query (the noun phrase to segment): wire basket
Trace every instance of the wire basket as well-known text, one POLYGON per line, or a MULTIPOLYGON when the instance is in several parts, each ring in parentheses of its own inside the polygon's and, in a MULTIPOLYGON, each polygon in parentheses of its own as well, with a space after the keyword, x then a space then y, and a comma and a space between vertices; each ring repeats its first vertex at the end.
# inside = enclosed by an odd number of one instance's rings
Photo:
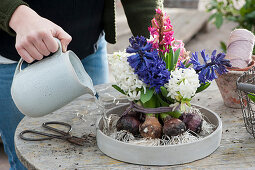
POLYGON ((244 122, 247 130, 255 139, 255 67, 254 67, 249 70, 243 73, 237 80, 237 89, 243 115, 244 122))

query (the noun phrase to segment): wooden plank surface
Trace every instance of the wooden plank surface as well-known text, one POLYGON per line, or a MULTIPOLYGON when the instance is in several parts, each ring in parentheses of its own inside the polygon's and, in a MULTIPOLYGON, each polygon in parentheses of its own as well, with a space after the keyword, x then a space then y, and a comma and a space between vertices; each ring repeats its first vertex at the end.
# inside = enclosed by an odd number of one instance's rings
POLYGON ((174 26, 174 35, 176 39, 178 39, 182 40, 186 43, 204 27, 208 20, 209 16, 209 14, 203 11, 200 11, 192 9, 181 9, 177 8, 173 9, 165 8, 166 13, 169 15, 172 22, 173 28, 174 26))
MULTIPOLYGON (((166 166, 143 166, 125 163, 111 158, 103 154, 96 146, 95 131, 96 131, 95 124, 97 118, 100 114, 96 111, 92 111, 95 107, 94 99, 86 95, 81 97, 55 113, 41 118, 31 118, 25 117, 18 126, 15 137, 16 150, 19 157, 28 169, 81 169, 130 169, 134 170, 179 169, 234 169, 238 168, 245 169, 255 169, 255 141, 253 137, 247 133, 243 122, 241 110, 237 109, 228 108, 224 105, 219 91, 214 81, 211 86, 205 91, 198 94, 192 101, 194 103, 207 108, 219 114, 223 123, 223 132, 220 147, 213 153, 209 156, 203 159, 182 165, 166 166), (31 129, 44 130, 39 126, 46 121, 54 121, 54 120, 66 122, 72 124, 73 128, 72 134, 78 136, 90 134, 92 135, 91 140, 83 147, 72 145, 65 141, 57 140, 34 142, 29 142, 21 140, 18 135, 22 130, 31 129), (80 115, 76 116, 78 111, 80 115), (84 117, 80 117, 83 113, 84 117)), ((95 87, 104 101, 109 101, 113 95, 123 99, 122 95, 108 85, 101 85, 95 87)))
MULTIPOLYGON (((209 17, 209 14, 203 11, 199 11, 194 9, 185 9, 175 8, 169 9, 171 8, 164 8, 165 12, 169 15, 172 22, 172 24, 174 28, 174 35, 176 39, 182 40, 186 43, 194 36, 203 28, 205 27, 209 17)), ((116 20, 117 26, 117 43, 113 45, 114 44, 108 44, 108 53, 112 53, 116 51, 123 50, 128 47, 129 43, 128 40, 132 35, 130 29, 129 29, 126 17, 125 17, 123 9, 122 9, 120 5, 117 9, 117 16, 116 20)))

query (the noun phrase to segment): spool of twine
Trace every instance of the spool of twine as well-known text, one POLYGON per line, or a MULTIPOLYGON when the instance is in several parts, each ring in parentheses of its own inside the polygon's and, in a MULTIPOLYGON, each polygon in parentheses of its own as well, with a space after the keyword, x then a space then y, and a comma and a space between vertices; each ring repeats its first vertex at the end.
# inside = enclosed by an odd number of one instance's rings
POLYGON ((252 54, 255 38, 254 34, 251 32, 245 29, 237 29, 231 32, 227 47, 227 50, 226 59, 229 59, 231 64, 233 68, 243 68, 247 67, 252 60, 252 54))

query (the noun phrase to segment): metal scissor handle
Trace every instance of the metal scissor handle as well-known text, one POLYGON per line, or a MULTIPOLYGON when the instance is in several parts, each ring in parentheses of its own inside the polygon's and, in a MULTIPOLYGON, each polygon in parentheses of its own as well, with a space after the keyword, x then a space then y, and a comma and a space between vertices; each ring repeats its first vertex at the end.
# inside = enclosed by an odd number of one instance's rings
MULTIPOLYGON (((72 129, 71 125, 67 124, 68 123, 54 121, 52 122, 46 122, 42 124, 42 126, 48 129, 59 133, 63 135, 64 136, 60 136, 60 139, 64 139, 71 143, 82 146, 84 145, 85 139, 70 135, 70 133, 72 129), (51 124, 57 124, 62 125, 68 127, 69 127, 69 128, 68 132, 65 132, 49 126, 47 126, 51 124)), ((57 134, 55 138, 59 138, 59 137, 57 134)))
POLYGON ((45 128, 53 131, 66 136, 70 135, 69 133, 71 132, 72 128, 70 124, 62 122, 54 121, 50 122, 46 122, 42 124, 42 128, 43 127, 45 128), (62 125, 69 128, 69 130, 67 132, 60 130, 57 129, 47 125, 51 125, 50 124, 58 125, 62 125))
POLYGON ((42 132, 31 130, 25 130, 23 131, 19 134, 19 136, 20 138, 27 141, 38 141, 49 140, 57 137, 55 136, 57 135, 54 135, 42 132), (24 134, 34 134, 39 135, 46 136, 48 137, 37 138, 33 138, 25 137, 24 134))

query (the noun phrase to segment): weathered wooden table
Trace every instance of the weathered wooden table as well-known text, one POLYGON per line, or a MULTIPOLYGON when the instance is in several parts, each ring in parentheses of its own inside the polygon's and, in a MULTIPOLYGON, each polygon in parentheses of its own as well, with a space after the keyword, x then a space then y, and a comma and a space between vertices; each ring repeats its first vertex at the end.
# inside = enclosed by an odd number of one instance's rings
MULTIPOLYGON (((242 114, 240 109, 233 109, 225 107, 217 87, 214 82, 206 91, 199 94, 194 98, 193 103, 199 104, 212 110, 219 114, 223 122, 223 134, 220 147, 211 155, 203 159, 191 163, 180 165, 159 167, 155 166, 143 166, 125 163, 112 159, 101 152, 97 147, 95 135, 96 129, 95 125, 97 117, 101 115, 98 110, 94 110, 96 106, 92 97, 85 95, 79 98, 63 108, 54 113, 41 118, 31 118, 25 117, 20 123, 16 131, 15 142, 17 154, 22 163, 29 169, 46 169, 44 170, 57 169, 130 169, 134 170, 139 169, 171 169, 169 168, 180 169, 188 168, 195 169, 206 169, 211 168, 216 169, 251 168, 251 169, 255 168, 255 139, 247 133, 243 123, 242 114), (40 124, 47 121, 62 121, 71 124, 73 128, 72 135, 81 136, 85 135, 89 139, 85 146, 76 146, 64 141, 56 139, 46 141, 36 142, 23 141, 17 136, 22 130, 33 129, 44 131, 40 124)), ((123 98, 123 96, 107 85, 96 86, 96 88, 105 103, 111 100, 111 96, 114 95, 123 98)))

